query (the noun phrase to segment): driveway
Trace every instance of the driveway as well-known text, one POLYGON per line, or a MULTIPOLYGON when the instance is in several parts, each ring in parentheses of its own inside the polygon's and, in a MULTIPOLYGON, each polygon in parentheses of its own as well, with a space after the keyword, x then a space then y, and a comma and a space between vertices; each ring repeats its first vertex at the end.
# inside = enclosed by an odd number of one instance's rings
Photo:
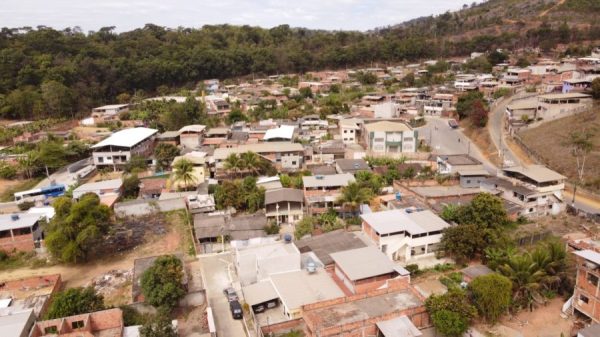
POLYGON ((433 153, 440 154, 468 154, 482 162, 487 171, 495 175, 497 168, 485 158, 475 144, 472 144, 468 137, 459 129, 454 129, 449 126, 447 119, 435 117, 426 117, 427 124, 425 126, 418 128, 419 138, 424 139, 432 147, 433 153))
POLYGON ((213 310, 218 337, 247 337, 241 320, 234 320, 231 314, 228 301, 223 293, 223 289, 231 286, 231 274, 229 270, 231 268, 232 258, 230 253, 200 257, 202 272, 204 276, 205 287, 209 305, 213 310))

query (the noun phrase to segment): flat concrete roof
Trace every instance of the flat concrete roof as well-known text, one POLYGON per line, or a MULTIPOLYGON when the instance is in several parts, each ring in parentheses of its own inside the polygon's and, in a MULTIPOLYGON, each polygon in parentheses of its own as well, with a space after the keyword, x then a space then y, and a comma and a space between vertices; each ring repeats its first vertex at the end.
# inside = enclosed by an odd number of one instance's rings
POLYGON ((339 187, 346 186, 350 183, 355 181, 354 175, 347 173, 341 174, 326 175, 308 176, 302 176, 304 188, 321 187, 339 187))
POLYGON ((304 319, 320 329, 324 329, 332 327, 366 320, 383 316, 392 312, 404 310, 421 306, 423 303, 409 288, 398 292, 389 293, 377 296, 369 297, 359 300, 307 311, 304 312, 304 319))
POLYGON ((377 327, 384 337, 418 337, 423 335, 407 316, 404 315, 397 318, 385 321, 381 321, 376 323, 377 327))
POLYGON ((309 304, 331 299, 339 298, 345 296, 344 292, 340 289, 331 277, 322 269, 317 269, 317 271, 311 274, 304 270, 275 274, 271 275, 271 280, 278 294, 280 299, 286 306, 290 310, 299 309, 302 305, 309 304))
MULTIPOLYGON (((29 321, 31 318, 31 322, 35 322, 35 319, 30 317, 33 315, 32 310, 29 310, 18 313, 13 313, 10 315, 4 316, 0 316, 0 336, 5 337, 18 337, 22 336, 26 329, 29 321)), ((24 334, 27 335, 29 331, 24 334)))
POLYGON ((410 127, 403 123, 386 121, 380 121, 382 122, 369 123, 364 126, 367 132, 398 132, 411 131, 410 127))

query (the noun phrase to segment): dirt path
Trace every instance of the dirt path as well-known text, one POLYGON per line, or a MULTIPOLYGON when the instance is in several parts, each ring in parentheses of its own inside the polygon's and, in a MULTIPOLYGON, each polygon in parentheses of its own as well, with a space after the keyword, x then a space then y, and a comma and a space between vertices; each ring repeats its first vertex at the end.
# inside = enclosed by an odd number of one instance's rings
POLYGON ((562 5, 567 1, 565 0, 559 0, 555 5, 539 14, 539 16, 540 18, 545 16, 551 11, 562 5))
POLYGON ((571 319, 565 319, 560 316, 562 306, 564 302, 562 298, 555 298, 543 306, 536 309, 532 312, 527 311, 523 311, 511 318, 504 318, 501 323, 519 331, 525 336, 540 337, 554 337, 561 336, 561 332, 565 336, 570 336, 571 330, 573 323, 571 319))

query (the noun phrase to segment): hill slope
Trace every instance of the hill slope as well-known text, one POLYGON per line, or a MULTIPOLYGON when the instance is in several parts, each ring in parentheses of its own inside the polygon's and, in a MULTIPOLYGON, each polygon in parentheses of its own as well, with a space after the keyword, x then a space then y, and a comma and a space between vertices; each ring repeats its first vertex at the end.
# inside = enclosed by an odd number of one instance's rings
POLYGON ((540 47, 544 50, 550 50, 559 44, 574 44, 572 51, 587 52, 586 48, 580 48, 582 42, 600 40, 600 24, 595 21, 600 12, 598 0, 492 0, 483 4, 452 13, 418 19, 402 24, 365 33, 340 31, 331 32, 281 26, 270 29, 246 26, 205 26, 200 29, 168 29, 151 24, 133 31, 117 34, 109 27, 87 34, 75 29, 57 31, 47 27, 13 29, 5 28, 0 31, 0 118, 41 118, 51 116, 68 116, 96 105, 127 99, 135 93, 154 94, 165 86, 172 88, 184 86, 191 88, 200 80, 210 78, 226 78, 251 74, 268 74, 307 71, 313 69, 353 67, 377 62, 384 63, 466 55, 473 51, 487 51, 500 48, 540 47))

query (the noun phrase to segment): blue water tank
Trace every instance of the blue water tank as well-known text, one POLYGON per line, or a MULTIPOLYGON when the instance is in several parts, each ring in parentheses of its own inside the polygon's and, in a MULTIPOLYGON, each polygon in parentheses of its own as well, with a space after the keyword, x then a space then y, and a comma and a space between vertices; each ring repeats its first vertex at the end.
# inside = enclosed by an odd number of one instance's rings
POLYGON ((396 192, 395 197, 395 199, 399 201, 402 200, 402 197, 400 192, 396 192))
POLYGON ((292 236, 289 234, 285 234, 284 236, 284 240, 287 244, 288 243, 292 242, 292 236))

